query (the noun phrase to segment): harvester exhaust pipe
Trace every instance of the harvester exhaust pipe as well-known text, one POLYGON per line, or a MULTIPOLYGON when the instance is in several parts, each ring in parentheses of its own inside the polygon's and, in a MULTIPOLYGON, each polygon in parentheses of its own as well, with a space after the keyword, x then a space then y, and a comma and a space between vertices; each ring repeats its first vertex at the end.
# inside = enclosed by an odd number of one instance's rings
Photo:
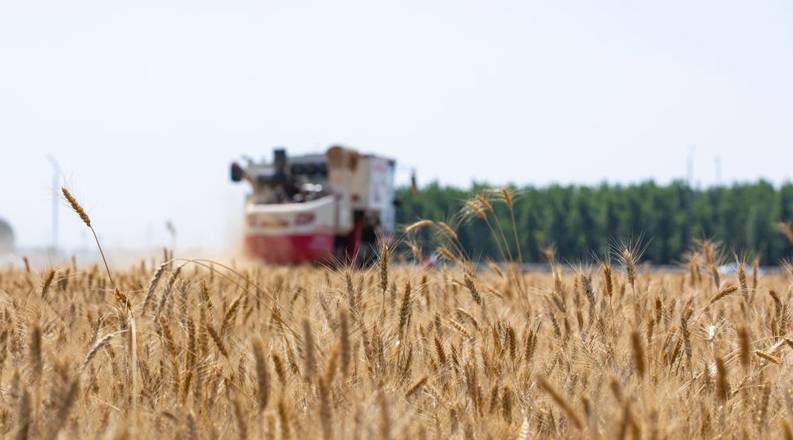
POLYGON ((243 168, 236 162, 232 162, 230 168, 230 177, 231 181, 236 183, 242 181, 245 177, 245 172, 243 168))
POLYGON ((287 155, 286 150, 282 148, 274 149, 273 156, 273 161, 275 166, 280 169, 285 167, 287 162, 287 155))
POLYGON ((278 182, 286 182, 287 178, 287 155, 286 150, 282 148, 274 149, 273 158, 273 164, 275 169, 274 180, 278 182))

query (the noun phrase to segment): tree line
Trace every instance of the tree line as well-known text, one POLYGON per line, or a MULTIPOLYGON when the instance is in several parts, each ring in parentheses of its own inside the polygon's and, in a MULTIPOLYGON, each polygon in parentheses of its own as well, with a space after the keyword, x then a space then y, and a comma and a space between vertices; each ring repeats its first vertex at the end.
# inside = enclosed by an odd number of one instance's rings
MULTIPOLYGON (((783 223, 793 221, 793 182, 776 187, 767 181, 697 189, 679 181, 664 186, 650 181, 626 186, 607 184, 596 186, 564 185, 511 187, 515 195, 514 214, 518 242, 525 262, 542 262, 544 248, 552 244, 560 261, 586 261, 605 254, 615 243, 640 241, 645 248, 642 260, 657 264, 675 264, 684 260, 686 253, 704 239, 718 241, 725 256, 752 259, 758 256, 762 264, 774 264, 793 255, 793 246, 781 231, 783 223)), ((499 249, 488 226, 475 218, 465 220, 459 214, 465 203, 477 194, 487 193, 489 186, 476 184, 466 189, 432 183, 415 192, 406 187, 398 189, 397 198, 402 204, 397 210, 397 224, 404 225, 423 219, 442 221, 456 227, 459 239, 469 256, 476 260, 490 259, 499 260, 499 249)), ((493 215, 504 229, 506 237, 513 237, 511 214, 503 203, 493 203, 493 215)), ((431 242, 430 231, 419 231, 419 242, 428 247, 431 242)))

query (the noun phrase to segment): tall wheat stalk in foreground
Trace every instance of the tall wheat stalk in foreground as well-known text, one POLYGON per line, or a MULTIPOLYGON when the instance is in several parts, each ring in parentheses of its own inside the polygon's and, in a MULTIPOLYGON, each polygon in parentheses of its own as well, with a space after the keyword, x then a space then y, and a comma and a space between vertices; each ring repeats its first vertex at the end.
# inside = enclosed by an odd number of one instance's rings
POLYGON ((110 280, 111 284, 115 286, 109 266, 105 257, 105 255, 95 230, 87 213, 76 199, 66 187, 61 188, 63 194, 67 201, 75 212, 92 233, 94 239, 105 267, 108 278, 110 280))

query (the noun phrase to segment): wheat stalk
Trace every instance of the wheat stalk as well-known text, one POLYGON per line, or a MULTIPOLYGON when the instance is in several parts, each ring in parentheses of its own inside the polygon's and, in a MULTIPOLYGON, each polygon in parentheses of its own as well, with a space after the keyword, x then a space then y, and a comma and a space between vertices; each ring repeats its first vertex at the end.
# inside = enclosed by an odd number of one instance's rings
POLYGON ((108 344, 112 338, 123 333, 127 332, 126 328, 125 330, 120 330, 106 335, 96 341, 87 353, 81 366, 81 370, 85 370, 85 369, 98 352, 100 350, 108 344))
POLYGON ((574 409, 562 395, 558 393, 554 387, 547 382, 545 378, 541 377, 537 377, 537 383, 540 388, 551 397, 551 398, 563 411, 571 422, 573 426, 580 430, 584 427, 580 418, 574 409))
POLYGON ((87 213, 66 187, 61 187, 62 193, 72 208, 78 215, 91 232, 94 238, 105 268, 108 278, 113 286, 115 286, 104 252, 98 239, 98 237, 91 223, 91 221, 87 213))

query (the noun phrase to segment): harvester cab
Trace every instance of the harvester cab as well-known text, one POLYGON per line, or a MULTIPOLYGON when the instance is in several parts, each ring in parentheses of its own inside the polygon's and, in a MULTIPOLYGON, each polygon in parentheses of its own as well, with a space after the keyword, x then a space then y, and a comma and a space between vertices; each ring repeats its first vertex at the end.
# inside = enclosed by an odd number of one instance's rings
POLYGON ((395 162, 390 159, 369 154, 360 154, 354 150, 333 145, 323 154, 311 154, 289 157, 284 149, 275 149, 271 162, 247 159, 243 165, 237 162, 231 163, 230 176, 233 182, 247 181, 252 189, 245 202, 245 251, 251 256, 273 264, 290 264, 339 261, 356 264, 368 264, 376 258, 378 239, 390 239, 394 231, 394 182, 395 162))

